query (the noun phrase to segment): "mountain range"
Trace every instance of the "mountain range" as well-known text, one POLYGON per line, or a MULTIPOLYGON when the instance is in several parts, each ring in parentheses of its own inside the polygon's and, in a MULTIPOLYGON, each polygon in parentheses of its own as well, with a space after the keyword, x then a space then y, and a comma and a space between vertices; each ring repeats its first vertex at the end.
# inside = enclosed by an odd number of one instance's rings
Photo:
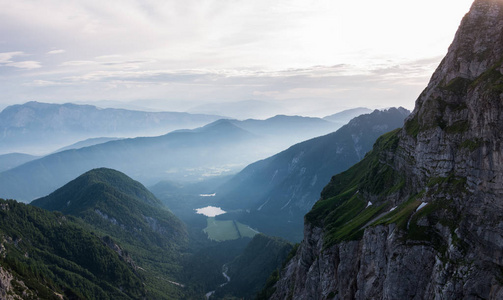
POLYGON ((364 114, 368 114, 372 112, 372 110, 368 108, 360 107, 356 108, 354 108, 345 110, 325 117, 322 119, 332 122, 337 123, 341 126, 345 125, 346 124, 352 119, 357 116, 364 114))
MULTIPOLYGON (((217 119, 193 129, 177 129, 161 136, 92 140, 40 158, 18 154, 0 155, 0 197, 33 200, 30 205, 0 198, 0 299, 363 299, 503 299, 503 46, 503 0, 476 0, 464 18, 448 51, 418 99, 413 113, 399 107, 357 116, 333 133, 338 121, 348 116, 344 113, 322 119, 280 115, 266 120, 217 119), (215 232, 223 222, 233 230, 244 224, 263 232, 250 237, 219 242, 201 229, 209 221, 192 209, 213 204, 228 212, 212 219, 215 232), (167 208, 172 204, 186 217, 192 221, 184 223, 167 208), (166 198, 158 198, 141 183, 154 184, 152 190, 166 198), (196 193, 191 199, 175 193, 196 193), (298 244, 265 234, 280 235, 298 244)), ((131 119, 131 124, 145 122, 144 130, 150 130, 162 121, 145 121, 145 115, 119 110, 109 111, 111 123, 99 123, 101 110, 90 106, 30 104, 6 108, 0 115, 1 143, 15 149, 31 138, 34 145, 63 141, 69 132, 88 134, 94 120, 104 128, 87 137, 118 136, 113 117, 123 114, 131 119)), ((350 113, 358 114, 365 110, 356 109, 350 113)))
POLYGON ((6 154, 0 155, 0 172, 2 172, 16 167, 32 160, 39 158, 39 157, 31 155, 20 153, 8 153, 10 154, 6 154))
MULTIPOLYGON (((206 125, 224 117, 218 115, 202 114, 192 114, 184 112, 151 112, 110 108, 103 109, 92 105, 79 105, 70 103, 62 104, 51 104, 32 101, 23 104, 8 106, 0 112, 0 154, 15 153, 27 153, 35 155, 43 155, 57 151, 71 144, 90 139, 106 137, 116 137, 129 138, 143 136, 157 136, 181 129, 192 129, 206 125)), ((346 123, 350 118, 367 111, 359 109, 345 111, 327 118, 325 122, 317 118, 320 126, 330 127, 332 131, 346 123)), ((260 120, 254 120, 250 119, 242 124, 261 123, 260 120)), ((330 132, 325 130, 314 135, 306 135, 310 138, 330 132)), ((272 117, 268 122, 276 126, 281 124, 274 122, 277 118, 272 117)), ((313 125, 301 131, 306 134, 308 130, 314 130, 313 125)), ((301 136, 295 142, 303 140, 306 136, 301 136)), ((265 126, 255 124, 251 127, 265 126)), ((294 121, 290 124, 295 126, 294 121)))
POLYGON ((0 173, 0 196, 25 201, 46 195, 73 178, 93 168, 105 167, 115 169, 130 175, 149 186, 163 180, 186 181, 197 181, 211 177, 234 173, 240 170, 249 163, 276 153, 305 138, 317 136, 332 131, 338 125, 321 119, 291 116, 279 116, 265 120, 250 120, 242 121, 222 119, 192 130, 179 130, 157 137, 148 137, 114 140, 85 147, 58 152, 28 162, 0 173))
POLYGON ((164 134, 179 129, 199 127, 222 118, 221 116, 198 114, 192 114, 176 112, 149 112, 107 108, 103 109, 91 105, 61 104, 51 104, 31 101, 24 104, 6 107, 0 114, 0 153, 19 152, 33 154, 43 154, 52 152, 60 148, 85 139, 110 136, 121 137, 154 136, 164 134))
POLYGON ((333 174, 344 171, 363 158, 372 147, 376 139, 384 133, 403 126, 403 122, 410 112, 403 108, 392 108, 384 111, 377 110, 369 114, 365 114, 355 118, 335 132, 297 144, 273 156, 249 165, 235 176, 215 190, 214 203, 233 213, 220 216, 224 218, 235 218, 267 234, 286 238, 293 241, 298 241, 302 240, 303 217, 311 208, 318 198, 323 188, 329 181, 333 174))

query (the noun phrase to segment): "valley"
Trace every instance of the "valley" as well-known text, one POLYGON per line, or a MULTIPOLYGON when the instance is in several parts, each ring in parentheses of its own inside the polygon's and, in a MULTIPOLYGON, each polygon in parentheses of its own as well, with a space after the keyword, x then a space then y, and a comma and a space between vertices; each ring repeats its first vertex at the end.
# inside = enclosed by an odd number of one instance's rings
MULTIPOLYGON (((0 190, 3 198, 15 198, 31 204, 25 208, 36 206, 74 220, 78 228, 95 236, 132 269, 131 279, 144 281, 145 289, 140 292, 150 299, 198 298, 212 290, 211 299, 236 295, 251 297, 260 290, 272 270, 280 265, 293 246, 290 242, 263 235, 252 222, 243 221, 238 212, 248 210, 250 206, 227 205, 220 195, 234 178, 233 173, 243 168, 243 162, 255 160, 295 143, 331 132, 341 126, 321 119, 280 116, 264 120, 248 120, 242 121, 222 119, 199 128, 178 130, 159 137, 126 139, 97 137, 73 144, 41 157, 5 154, 5 169, 0 175, 0 190), (153 183, 150 187, 154 195, 139 182, 132 180, 127 174, 135 174, 142 182, 153 183), (244 263, 250 259, 255 260, 248 271, 243 272, 244 263), (178 165, 186 169, 167 172, 162 171, 178 165), (216 171, 235 164, 229 171, 216 171), (48 196, 30 200, 44 193, 48 196), (203 161, 209 159, 209 164, 205 168, 203 161), (277 245, 269 250, 266 244, 277 245)), ((86 288, 77 290, 58 283, 53 286, 54 295, 87 294, 86 288)), ((39 272, 35 269, 24 273, 15 268, 10 270, 11 281, 24 282, 39 272)), ((40 286, 27 284, 26 290, 39 295, 48 292, 40 286)), ((399 124, 409 112, 396 110, 396 117, 389 116, 399 124)), ((27 252, 36 251, 30 237, 18 237, 28 241, 27 252)), ((388 129, 377 119, 369 122, 376 128, 388 129)), ((3 230, 5 239, 2 245, 7 246, 13 237, 3 230)), ((57 273, 50 271, 45 275, 59 281, 57 273)), ((61 257, 77 265, 76 256, 61 257)), ((348 118, 354 112, 348 111, 339 122, 348 118)), ((138 298, 134 294, 125 293, 125 298, 138 298)), ((296 223, 301 223, 302 216, 298 215, 296 223)), ((25 263, 31 264, 29 253, 25 263)), ((380 132, 370 129, 376 137, 380 132)))
MULTIPOLYGON (((241 35, 242 25, 236 18, 221 37, 215 31, 177 27, 180 31, 162 37, 171 43, 197 35, 197 43, 174 46, 170 63, 188 68, 163 70, 162 53, 172 53, 161 47, 150 59, 140 43, 130 50, 140 56, 128 59, 115 54, 58 63, 55 55, 70 56, 70 50, 52 48, 37 56, 19 51, 0 53, 0 76, 8 80, 8 67, 49 79, 23 83, 26 92, 59 89, 81 96, 72 87, 85 83, 79 91, 108 93, 127 83, 127 89, 116 95, 133 98, 120 107, 157 103, 186 105, 184 112, 163 110, 104 108, 77 101, 62 104, 31 101, 6 106, 0 113, 0 299, 143 299, 267 300, 418 299, 503 299, 503 0, 475 0, 461 22, 448 51, 417 98, 413 111, 397 105, 384 108, 388 98, 405 95, 387 84, 394 82, 412 89, 434 59, 426 57, 405 63, 397 57, 369 65, 364 58, 348 63, 302 67, 298 46, 280 54, 285 61, 292 55, 300 62, 285 69, 262 70, 251 62, 240 69, 216 69, 215 65, 230 66, 244 46, 254 48, 257 35, 241 35), (380 100, 377 110, 362 106, 362 95, 380 100), (134 100, 136 93, 148 91, 148 96, 162 91, 162 98, 134 100), (200 103, 189 99, 217 93, 217 86, 227 91, 200 103), (348 97, 341 109, 330 109, 342 94, 348 97), (191 48, 204 53, 204 59, 188 63, 196 55, 191 48), (239 42, 226 44, 233 35, 240 35, 239 42), (85 75, 69 76, 78 67, 85 75), (243 116, 265 115, 254 120, 243 116), (302 115, 280 113, 302 111, 302 115)), ((140 11, 124 3, 130 21, 141 15, 149 36, 142 40, 152 42, 160 30, 149 21, 165 22, 166 12, 145 2, 140 11)), ((229 3, 216 7, 208 1, 190 20, 195 24, 209 17, 217 24, 229 3)), ((298 16, 309 18, 305 10, 294 11, 301 3, 287 5, 296 20, 285 24, 299 30, 298 16)), ((188 3, 173 8, 169 18, 187 14, 188 3)), ((84 32, 96 34, 96 28, 83 16, 64 19, 83 18, 84 32)), ((273 37, 278 29, 259 18, 252 26, 267 27, 273 37)), ((320 38, 308 31, 305 46, 320 38)), ((319 24, 333 19, 333 10, 319 19, 319 24)), ((356 49, 352 55, 364 56, 369 50, 356 49)), ((276 3, 273 10, 284 13, 285 7, 276 3)), ((308 7, 314 12, 329 2, 308 7)), ((88 16, 99 9, 89 4, 88 16)), ((269 59, 264 47, 260 61, 269 59)), ((114 15, 117 7, 112 5, 108 14, 114 15)), ((258 1, 253 4, 270 12, 258 1)), ((244 10, 235 12, 242 19, 244 10)))

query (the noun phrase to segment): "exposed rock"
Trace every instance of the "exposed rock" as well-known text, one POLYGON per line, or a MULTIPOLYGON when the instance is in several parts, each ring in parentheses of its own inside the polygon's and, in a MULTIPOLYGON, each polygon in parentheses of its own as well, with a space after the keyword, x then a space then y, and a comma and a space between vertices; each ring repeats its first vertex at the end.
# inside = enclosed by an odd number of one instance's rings
POLYGON ((11 300, 20 300, 24 299, 28 296, 32 297, 33 296, 26 286, 23 281, 17 281, 11 273, 6 270, 0 265, 0 299, 11 300), (16 285, 16 288, 13 286, 16 285))
MULTIPOLYGON (((382 191, 364 182, 378 182, 369 171, 365 181, 357 183, 360 192, 358 196, 363 206, 370 200, 374 205, 360 210, 358 217, 375 208, 378 216, 345 236, 333 236, 334 229, 328 217, 313 223, 306 219, 304 239, 296 255, 283 270, 272 299, 419 299, 503 299, 503 64, 503 0, 476 0, 462 22, 448 53, 434 74, 428 86, 417 100, 415 109, 400 132, 396 133, 396 143, 392 147, 377 149, 378 164, 376 168, 392 170, 390 181, 396 183, 401 177, 404 182, 395 189, 382 191), (427 206, 419 207, 421 202, 427 202, 427 206)), ((344 179, 349 173, 335 176, 322 195, 322 200, 330 201, 330 191, 345 190, 332 187, 337 184, 349 184, 344 179)), ((325 213, 337 213, 340 205, 325 213)), ((342 229, 352 222, 337 225, 342 229)))
POLYGON ((121 247, 110 237, 109 236, 105 236, 101 238, 101 239, 105 245, 111 249, 118 254, 118 256, 132 268, 135 273, 139 268, 136 264, 132 257, 131 257, 127 251, 123 251, 121 247))

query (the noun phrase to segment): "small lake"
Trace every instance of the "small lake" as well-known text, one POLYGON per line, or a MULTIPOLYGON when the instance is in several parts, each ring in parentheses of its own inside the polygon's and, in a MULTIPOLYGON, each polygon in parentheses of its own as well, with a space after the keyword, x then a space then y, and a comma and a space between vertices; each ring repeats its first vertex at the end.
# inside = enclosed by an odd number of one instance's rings
POLYGON ((209 206, 207 206, 207 207, 195 209, 196 213, 198 214, 202 214, 208 217, 214 217, 218 215, 219 215, 227 213, 219 207, 209 206))

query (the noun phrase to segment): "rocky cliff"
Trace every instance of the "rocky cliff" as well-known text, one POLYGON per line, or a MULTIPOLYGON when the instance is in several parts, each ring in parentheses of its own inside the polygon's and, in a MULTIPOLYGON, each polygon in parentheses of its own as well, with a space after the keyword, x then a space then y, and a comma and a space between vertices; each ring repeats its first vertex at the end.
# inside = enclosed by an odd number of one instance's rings
POLYGON ((321 198, 305 218, 304 239, 296 254, 283 270, 271 299, 503 299, 503 74, 503 0, 476 0, 462 22, 447 55, 433 75, 429 84, 416 102, 416 107, 403 128, 381 137, 364 160, 347 171, 333 177, 322 193, 321 198))

